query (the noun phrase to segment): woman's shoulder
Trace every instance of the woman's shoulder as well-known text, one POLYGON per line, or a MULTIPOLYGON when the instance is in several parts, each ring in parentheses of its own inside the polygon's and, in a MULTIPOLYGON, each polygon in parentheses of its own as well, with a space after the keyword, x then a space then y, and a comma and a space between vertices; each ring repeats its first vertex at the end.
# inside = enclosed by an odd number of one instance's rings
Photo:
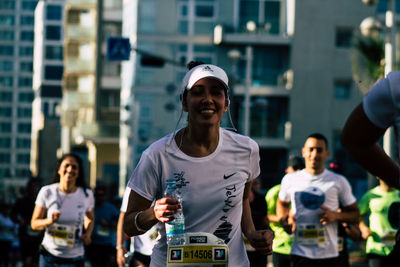
POLYGON ((226 129, 222 128, 222 133, 224 137, 224 139, 233 141, 234 142, 238 144, 242 144, 246 146, 254 147, 258 147, 258 145, 255 140, 254 140, 248 136, 243 135, 226 129))
POLYGON ((45 185, 41 187, 41 190, 44 191, 55 191, 57 188, 57 183, 53 183, 51 184, 45 185))

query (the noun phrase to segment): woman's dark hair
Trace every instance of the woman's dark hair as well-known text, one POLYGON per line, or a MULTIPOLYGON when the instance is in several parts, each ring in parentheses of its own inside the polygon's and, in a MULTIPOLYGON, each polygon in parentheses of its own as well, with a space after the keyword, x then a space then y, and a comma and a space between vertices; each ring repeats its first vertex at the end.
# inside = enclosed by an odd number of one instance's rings
POLYGON ((191 61, 186 65, 188 66, 186 66, 188 70, 190 70, 195 67, 206 63, 202 62, 203 61, 191 61))
POLYGON ((74 153, 67 153, 62 156, 57 162, 54 172, 53 177, 53 181, 54 183, 58 183, 60 181, 60 177, 58 173, 59 170, 62 163, 67 157, 71 157, 75 159, 77 161, 78 165, 78 176, 76 182, 76 186, 81 187, 83 188, 86 196, 87 196, 86 189, 89 187, 86 185, 82 159, 76 154, 74 153))

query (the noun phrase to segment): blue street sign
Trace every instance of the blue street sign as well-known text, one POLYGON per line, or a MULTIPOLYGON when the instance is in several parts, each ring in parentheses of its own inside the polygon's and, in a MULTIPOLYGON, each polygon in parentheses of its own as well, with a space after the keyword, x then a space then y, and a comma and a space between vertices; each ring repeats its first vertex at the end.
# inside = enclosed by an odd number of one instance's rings
POLYGON ((116 61, 129 60, 130 56, 131 48, 128 38, 116 37, 109 37, 107 40, 107 59, 110 61, 116 61))

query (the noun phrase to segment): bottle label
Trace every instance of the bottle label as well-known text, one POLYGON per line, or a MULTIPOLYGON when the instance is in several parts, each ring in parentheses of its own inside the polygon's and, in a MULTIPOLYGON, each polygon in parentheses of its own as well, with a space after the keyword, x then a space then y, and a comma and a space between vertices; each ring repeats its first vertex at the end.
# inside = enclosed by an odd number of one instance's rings
POLYGON ((184 224, 166 224, 166 234, 167 236, 176 235, 180 235, 185 234, 184 228, 184 224))

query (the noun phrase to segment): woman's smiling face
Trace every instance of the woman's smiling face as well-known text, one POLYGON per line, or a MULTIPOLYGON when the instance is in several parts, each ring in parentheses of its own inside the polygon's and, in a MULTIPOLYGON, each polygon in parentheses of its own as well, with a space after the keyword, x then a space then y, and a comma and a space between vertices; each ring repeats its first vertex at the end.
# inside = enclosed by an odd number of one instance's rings
POLYGON ((60 182, 75 183, 78 177, 79 173, 79 167, 78 163, 75 159, 74 157, 66 157, 62 162, 59 168, 58 173, 60 177, 60 182))
POLYGON ((227 110, 228 106, 227 101, 225 90, 226 90, 222 82, 217 79, 211 77, 207 77, 201 79, 194 84, 190 90, 189 90, 183 103, 184 110, 188 112, 189 123, 200 124, 209 125, 207 126, 219 125, 223 115, 227 110))

